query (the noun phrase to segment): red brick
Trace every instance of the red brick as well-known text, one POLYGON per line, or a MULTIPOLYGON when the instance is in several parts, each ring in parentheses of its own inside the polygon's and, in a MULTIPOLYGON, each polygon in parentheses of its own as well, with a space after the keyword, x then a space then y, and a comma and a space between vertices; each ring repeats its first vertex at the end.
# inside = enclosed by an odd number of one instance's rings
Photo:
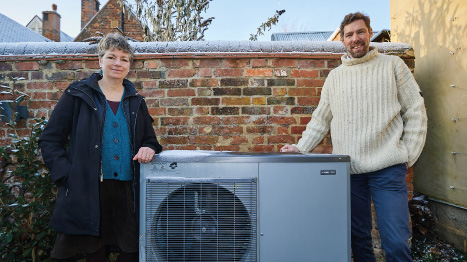
POLYGON ((292 117, 278 116, 270 116, 268 119, 268 120, 271 124, 286 125, 296 124, 296 119, 292 117))
POLYGON ((144 68, 144 62, 139 60, 137 61, 133 61, 133 64, 132 62, 130 68, 133 69, 139 69, 144 68))
POLYGON ((249 149, 249 151, 256 152, 272 152, 276 151, 274 145, 255 145, 249 149))
POLYGON ((208 67, 217 68, 221 67, 222 63, 222 59, 201 59, 199 62, 199 67, 208 67))
POLYGON ((185 107, 183 108, 167 108, 167 115, 174 116, 189 116, 193 115, 193 110, 194 109, 185 107))
POLYGON ((168 70, 167 76, 170 78, 186 78, 193 77, 195 74, 197 72, 193 69, 170 69, 172 70, 168 70))
POLYGON ((90 60, 86 61, 85 62, 85 68, 92 69, 100 69, 99 61, 95 60, 89 61, 90 60))
POLYGON ((164 117, 162 118, 161 119, 161 125, 165 126, 168 125, 187 125, 189 120, 189 118, 187 117, 164 117))
POLYGON ((144 65, 145 68, 151 69, 155 69, 159 68, 159 61, 157 60, 148 60, 150 61, 146 61, 144 65))
POLYGON ((310 122, 311 118, 312 117, 300 117, 299 122, 299 124, 304 125, 308 124, 310 122))
POLYGON ((152 89, 142 89, 144 90, 139 90, 138 93, 144 97, 164 97, 164 90, 152 89))
POLYGON ((219 137, 217 136, 190 136, 189 139, 189 143, 192 144, 202 144, 215 145, 219 139, 219 137))
POLYGON ((236 136, 232 137, 232 139, 231 144, 236 145, 244 144, 248 143, 248 140, 243 136, 236 136))
POLYGON ((298 63, 298 67, 301 68, 324 68, 325 66, 325 61, 323 60, 299 60, 298 63))
POLYGON ((59 90, 64 90, 69 87, 69 85, 73 82, 71 81, 57 81, 59 82, 54 82, 54 87, 59 90))
POLYGON ((314 88, 288 88, 288 95, 291 96, 316 96, 316 88, 312 87, 314 88))
POLYGON ((145 88, 157 88, 158 86, 158 81, 156 80, 151 80, 149 81, 143 81, 142 83, 142 87, 145 88))
POLYGON ((280 126, 278 126, 277 129, 276 133, 279 135, 291 134, 290 133, 288 129, 288 127, 280 126))
POLYGON ((166 108, 162 108, 156 107, 158 108, 148 108, 148 110, 151 116, 161 116, 166 115, 166 108))
POLYGON ((291 77, 300 78, 314 78, 318 77, 319 73, 319 71, 317 70, 303 70, 299 69, 301 70, 291 70, 291 77))
POLYGON ((206 79, 191 79, 190 82, 190 86, 193 87, 213 87, 218 86, 219 82, 218 83, 218 79, 212 79, 208 78, 206 79))
POLYGON ((191 100, 191 104, 194 105, 219 105, 220 101, 220 99, 218 98, 208 98, 203 97, 199 98, 192 98, 191 100))
POLYGON ((268 69, 245 69, 245 76, 255 76, 253 77, 262 76, 271 76, 273 75, 273 71, 274 70, 266 68, 268 69))
POLYGON ((172 68, 178 68, 187 67, 190 65, 190 61, 186 59, 162 59, 160 60, 162 68, 163 67, 172 68))
POLYGON ((224 59, 223 62, 223 67, 236 68, 243 68, 248 67, 249 63, 250 63, 249 59, 224 59))
POLYGON ((214 150, 217 151, 231 151, 236 152, 240 151, 240 146, 236 145, 230 145, 228 146, 214 146, 214 150))
POLYGON ((296 60, 294 59, 273 59, 271 64, 273 68, 274 67, 296 67, 296 60))
POLYGON ((273 109, 273 114, 278 115, 285 115, 289 113, 289 107, 287 106, 274 106, 273 109))
POLYGON ((203 77, 210 77, 212 73, 212 69, 208 68, 199 68, 198 72, 198 76, 203 77))
POLYGON ((188 142, 189 141, 187 136, 163 136, 165 137, 161 137, 160 140, 161 144, 187 144, 188 142))
POLYGON ((175 97, 192 96, 196 96, 195 91, 194 89, 170 89, 172 90, 167 90, 167 96, 170 97, 175 97))
POLYGON ((285 96, 287 93, 287 88, 283 87, 276 87, 272 88, 272 95, 277 96, 285 96))
POLYGON ((195 107, 195 114, 198 115, 209 115, 210 111, 209 107, 195 107))
POLYGON ((189 106, 189 100, 186 98, 165 98, 160 100, 160 105, 163 106, 189 106))
POLYGON ((260 137, 256 137, 254 138, 252 143, 255 144, 263 144, 264 142, 264 136, 258 136, 260 137))
POLYGON ((81 60, 77 60, 79 61, 66 61, 63 63, 56 63, 56 68, 60 70, 74 70, 83 68, 83 64, 81 60))
POLYGON ((196 128, 189 126, 173 126, 175 127, 171 127, 167 128, 167 135, 171 136, 172 135, 195 135, 196 133, 196 128))
POLYGON ((251 64, 252 67, 265 67, 266 65, 266 60, 264 59, 252 59, 251 64))
POLYGON ((198 125, 217 125, 221 123, 221 119, 219 117, 207 116, 203 116, 199 117, 194 117, 193 120, 193 124, 198 125))
POLYGON ((306 126, 294 126, 292 127, 291 128, 291 134, 302 134, 302 133, 306 128, 306 126))
POLYGON ((218 77, 224 77, 226 76, 231 77, 242 76, 243 74, 243 70, 241 69, 214 69, 213 72, 213 76, 218 77))
MULTIPOLYGON (((30 99, 33 100, 45 100, 47 96, 48 93, 44 92, 32 92, 30 95, 30 99)), ((1 134, 0 136, 1 138, 1 134)))
POLYGON ((297 97, 297 104, 300 105, 314 105, 314 106, 318 105, 320 98, 321 97, 316 96, 314 97, 297 97))
POLYGON ((213 134, 216 135, 222 136, 223 135, 239 135, 243 134, 243 127, 239 126, 215 126, 213 130, 213 134))
POLYGON ((250 117, 248 116, 225 116, 227 117, 222 117, 222 124, 227 125, 237 125, 246 124, 250 123, 250 117))
POLYGON ((39 70, 39 64, 36 62, 16 62, 15 64, 15 68, 19 71, 28 71, 39 70))
POLYGON ((297 79, 297 87, 322 87, 324 84, 325 80, 323 79, 297 79))
POLYGON ((54 89, 53 88, 53 83, 51 82, 31 82, 27 84, 27 88, 30 89, 50 90, 54 89))
POLYGON ((268 136, 267 138, 268 144, 269 144, 273 143, 271 144, 287 143, 291 144, 295 141, 293 136, 289 135, 276 135, 272 136, 268 136))
POLYGON ((256 134, 272 134, 274 130, 274 126, 249 126, 251 127, 247 127, 246 130, 247 133, 256 134))

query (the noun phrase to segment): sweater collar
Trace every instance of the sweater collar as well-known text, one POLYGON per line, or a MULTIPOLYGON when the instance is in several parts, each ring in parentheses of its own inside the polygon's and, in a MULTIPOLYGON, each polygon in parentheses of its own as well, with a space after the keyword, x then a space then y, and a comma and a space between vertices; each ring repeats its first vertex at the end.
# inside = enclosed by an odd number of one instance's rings
POLYGON ((378 54, 378 49, 375 47, 370 47, 370 51, 364 56, 359 58, 350 58, 349 60, 350 54, 348 53, 344 54, 341 58, 342 63, 348 66, 356 65, 359 64, 367 62, 371 60, 377 56, 378 54))

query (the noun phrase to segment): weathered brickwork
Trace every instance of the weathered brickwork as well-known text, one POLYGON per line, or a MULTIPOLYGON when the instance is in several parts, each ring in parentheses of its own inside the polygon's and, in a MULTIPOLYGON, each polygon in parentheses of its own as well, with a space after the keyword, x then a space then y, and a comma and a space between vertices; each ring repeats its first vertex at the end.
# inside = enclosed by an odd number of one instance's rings
MULTIPOLYGON (((243 53, 208 53, 169 53, 137 54, 128 77, 135 85, 139 93, 145 96, 157 135, 165 150, 178 149, 224 150, 249 152, 270 151, 278 151, 285 143, 296 143, 319 102, 322 87, 329 71, 340 65, 340 53, 287 53, 283 52, 243 53)), ((69 84, 99 71, 98 57, 92 54, 66 54, 68 55, 28 56, 0 56, 0 83, 11 86, 10 77, 22 77, 26 79, 17 83, 15 87, 31 96, 23 104, 27 105, 30 119, 37 117, 49 117, 55 104, 69 84)), ((332 152, 332 139, 328 135, 313 152, 332 152)), ((8 128, 1 122, 0 127, 0 145, 9 144, 8 128)), ((413 70, 414 56, 405 52, 400 55, 413 70)), ((412 171, 410 170, 407 182, 412 193, 412 171)), ((20 126, 25 126, 25 120, 21 120, 20 126)))
MULTIPOLYGON (((83 17, 85 15, 94 15, 92 8, 95 8, 95 1, 83 1, 83 8, 88 11, 82 14, 82 19, 87 22, 82 27, 86 26, 73 41, 80 42, 90 37, 99 36, 96 32, 100 32, 105 34, 116 31, 115 27, 122 29, 121 23, 122 17, 121 12, 122 14, 123 7, 118 4, 116 0, 108 1, 104 6, 103 5, 95 17, 91 18, 83 17)), ((123 16, 124 20, 124 33, 129 37, 139 41, 143 41, 144 36, 141 24, 140 24, 133 14, 129 16, 126 14, 123 16)))

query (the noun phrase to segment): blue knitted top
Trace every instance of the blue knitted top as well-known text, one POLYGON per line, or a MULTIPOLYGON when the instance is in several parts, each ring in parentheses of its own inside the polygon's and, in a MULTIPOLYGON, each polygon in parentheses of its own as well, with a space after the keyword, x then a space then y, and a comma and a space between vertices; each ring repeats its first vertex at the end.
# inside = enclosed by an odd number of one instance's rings
POLYGON ((102 170, 104 179, 113 179, 127 181, 132 180, 131 164, 131 160, 130 137, 128 124, 122 109, 122 102, 120 102, 116 115, 114 114, 109 104, 106 101, 106 116, 104 126, 102 150, 102 170))

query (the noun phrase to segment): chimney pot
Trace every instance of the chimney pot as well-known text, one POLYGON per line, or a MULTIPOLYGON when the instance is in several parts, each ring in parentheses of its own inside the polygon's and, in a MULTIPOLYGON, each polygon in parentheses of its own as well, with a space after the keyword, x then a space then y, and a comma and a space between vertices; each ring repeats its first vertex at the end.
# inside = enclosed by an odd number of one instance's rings
POLYGON ((56 12, 57 10, 57 5, 56 4, 52 4, 52 10, 56 12))

